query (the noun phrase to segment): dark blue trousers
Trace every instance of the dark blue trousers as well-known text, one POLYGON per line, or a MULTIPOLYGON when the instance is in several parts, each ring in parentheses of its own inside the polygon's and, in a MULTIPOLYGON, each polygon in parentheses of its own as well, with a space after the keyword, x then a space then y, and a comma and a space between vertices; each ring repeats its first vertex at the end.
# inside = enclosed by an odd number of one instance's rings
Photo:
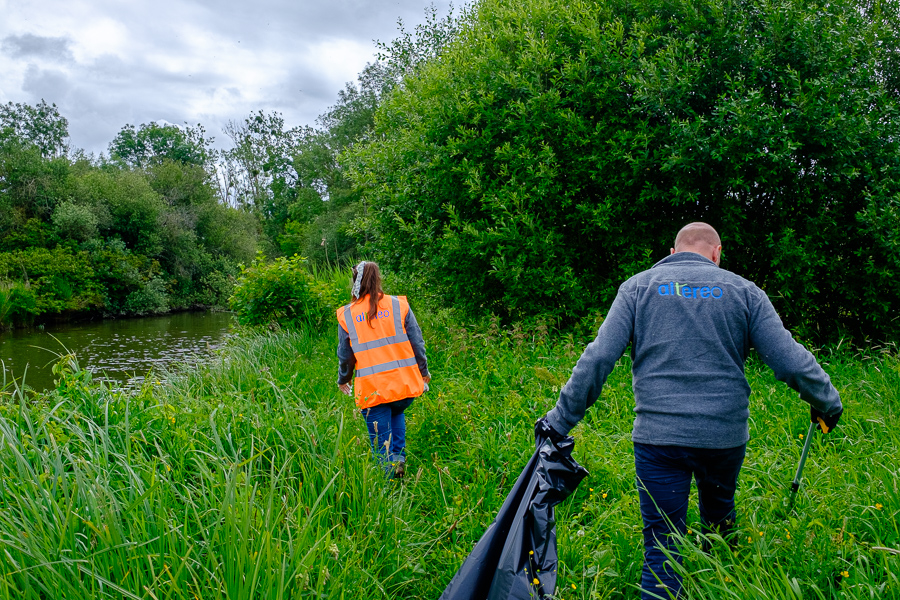
POLYGON ((391 463, 405 462, 406 429, 404 412, 413 402, 413 397, 401 400, 382 404, 361 410, 366 422, 373 451, 375 455, 384 466, 388 475, 392 470, 391 463))
POLYGON ((699 500, 699 510, 704 534, 714 531, 726 536, 732 528, 736 519, 734 499, 738 476, 745 455, 746 445, 727 449, 713 449, 650 445, 634 442, 636 478, 643 521, 644 559, 641 582, 642 600, 678 598, 681 588, 681 578, 668 562, 664 549, 680 563, 681 559, 676 542, 671 535, 673 531, 686 535, 686 515, 692 478, 696 478, 699 500))

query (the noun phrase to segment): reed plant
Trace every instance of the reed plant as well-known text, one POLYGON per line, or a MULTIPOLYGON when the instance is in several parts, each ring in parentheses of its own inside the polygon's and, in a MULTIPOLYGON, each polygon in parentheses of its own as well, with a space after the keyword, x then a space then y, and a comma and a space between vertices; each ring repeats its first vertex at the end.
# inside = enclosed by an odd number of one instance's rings
MULTIPOLYGON (((241 332, 205 365, 150 376, 137 393, 119 392, 93 380, 70 355, 56 366, 57 388, 40 396, 15 383, 4 383, 0 405, 0 599, 140 598, 144 599, 437 598, 494 515, 533 450, 532 423, 552 406, 586 340, 559 335, 539 323, 503 330, 495 320, 464 327, 451 312, 416 310, 426 338, 434 384, 408 411, 408 469, 402 483, 386 481, 372 458, 365 426, 352 401, 337 391, 334 330, 241 332)), ((686 592, 688 598, 900 598, 900 551, 897 414, 900 391, 900 360, 893 349, 871 349, 863 354, 842 349, 818 353, 845 400, 846 415, 835 432, 815 439, 795 508, 785 503, 808 423, 808 408, 755 358, 746 367, 751 384, 751 440, 738 492, 740 538, 734 549, 713 538, 711 552, 702 553, 695 499, 684 544, 686 592)), ((616 366, 600 399, 575 431, 577 459, 592 473, 556 513, 560 563, 557 599, 636 598, 641 560, 641 530, 630 437, 633 403, 627 357, 616 366)))

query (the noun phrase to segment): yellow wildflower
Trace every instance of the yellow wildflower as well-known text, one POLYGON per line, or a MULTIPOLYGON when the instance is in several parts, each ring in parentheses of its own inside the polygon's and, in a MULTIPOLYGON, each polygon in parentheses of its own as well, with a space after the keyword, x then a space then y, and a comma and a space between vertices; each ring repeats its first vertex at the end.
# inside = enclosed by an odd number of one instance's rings
POLYGON ((540 581, 536 578, 534 578, 533 583, 535 585, 539 585, 540 583, 540 581))
POLYGON ((849 578, 849 572, 845 570, 841 572, 842 577, 847 578, 849 578))
POLYGON ((802 434, 799 434, 799 438, 802 439, 804 438, 804 434, 800 433, 802 434))
POLYGON ((881 510, 883 507, 884 506, 880 503, 876 503, 875 506, 875 507, 877 510, 881 510))
POLYGON ((529 552, 530 555, 533 555, 534 553, 533 549, 532 551, 531 549, 529 552))
POLYGON ((572 585, 571 583, 571 586, 573 590, 577 590, 577 586, 573 583, 572 585))
POLYGON ((603 497, 604 499, 607 497, 607 493, 603 493, 602 495, 602 499, 603 497))

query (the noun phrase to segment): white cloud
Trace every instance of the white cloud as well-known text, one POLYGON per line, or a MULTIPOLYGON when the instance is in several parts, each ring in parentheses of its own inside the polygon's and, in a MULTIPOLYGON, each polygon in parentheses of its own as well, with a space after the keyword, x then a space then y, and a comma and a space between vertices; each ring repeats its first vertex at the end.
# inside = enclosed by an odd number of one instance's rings
MULTIPOLYGON (((313 124, 316 117, 335 101, 338 93, 375 55, 373 39, 390 40, 397 34, 396 21, 400 16, 409 30, 424 19, 429 0, 329 0, 262 0, 252 3, 234 0, 161 0, 125 3, 118 0, 43 0, 39 3, 0 1, 0 102, 55 102, 69 121, 73 145, 95 152, 101 152, 125 123, 139 124, 163 119, 173 123, 201 123, 222 143, 221 127, 229 120, 241 120, 257 109, 282 111, 288 125, 313 124)), ((447 0, 438 3, 440 13, 447 13, 447 0)))

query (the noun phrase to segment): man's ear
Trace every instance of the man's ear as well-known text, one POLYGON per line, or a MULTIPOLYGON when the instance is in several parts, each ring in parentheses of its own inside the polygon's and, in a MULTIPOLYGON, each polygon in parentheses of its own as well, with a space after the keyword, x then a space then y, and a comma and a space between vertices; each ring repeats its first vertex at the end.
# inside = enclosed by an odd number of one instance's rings
POLYGON ((721 258, 722 246, 720 245, 714 249, 713 254, 713 262, 718 266, 720 263, 721 258))
POLYGON ((674 254, 675 253, 675 249, 674 248, 670 248, 670 255, 674 254))

